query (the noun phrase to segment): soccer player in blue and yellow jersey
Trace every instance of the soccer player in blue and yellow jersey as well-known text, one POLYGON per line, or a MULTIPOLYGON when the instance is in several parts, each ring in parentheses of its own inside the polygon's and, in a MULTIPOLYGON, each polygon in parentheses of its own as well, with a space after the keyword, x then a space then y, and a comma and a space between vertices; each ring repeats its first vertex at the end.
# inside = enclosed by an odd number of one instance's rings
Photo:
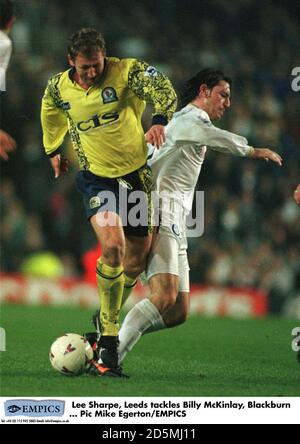
POLYGON ((152 125, 147 134, 147 138, 158 147, 165 141, 164 127, 172 117, 177 105, 176 93, 167 77, 146 63, 135 59, 121 59, 113 57, 107 57, 104 39, 96 30, 85 28, 75 33, 71 38, 68 50, 68 57, 71 69, 50 78, 43 98, 41 116, 45 151, 49 157, 56 177, 67 170, 67 161, 60 156, 59 148, 68 130, 79 160, 80 168, 77 177, 77 185, 83 195, 88 218, 102 247, 102 257, 98 260, 96 272, 100 298, 100 323, 101 335, 98 342, 99 352, 99 361, 94 363, 97 375, 118 375, 118 339, 120 307, 136 283, 136 278, 145 267, 146 257, 149 251, 151 242, 151 228, 150 219, 147 226, 133 226, 124 224, 120 215, 120 208, 106 208, 101 197, 101 192, 110 191, 119 203, 120 198, 120 190, 125 187, 129 192, 142 191, 149 199, 152 183, 151 170, 146 166, 147 150, 141 119, 146 103, 152 104, 154 109, 152 125))

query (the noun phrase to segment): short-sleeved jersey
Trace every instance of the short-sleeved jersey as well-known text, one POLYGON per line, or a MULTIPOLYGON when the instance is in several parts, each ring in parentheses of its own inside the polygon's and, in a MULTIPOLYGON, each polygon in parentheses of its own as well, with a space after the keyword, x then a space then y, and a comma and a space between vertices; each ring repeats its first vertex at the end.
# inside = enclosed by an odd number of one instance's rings
POLYGON ((100 83, 85 90, 72 80, 74 70, 70 69, 54 76, 49 80, 42 103, 41 117, 43 130, 43 140, 46 153, 50 155, 56 151, 62 143, 66 133, 69 129, 72 142, 79 159, 80 169, 90 171, 98 176, 114 178, 128 174, 144 165, 147 158, 147 149, 141 119, 146 102, 153 104, 154 110, 153 115, 161 116, 166 124, 172 116, 176 108, 176 94, 168 78, 144 62, 133 59, 121 59, 107 57, 105 69, 100 83))

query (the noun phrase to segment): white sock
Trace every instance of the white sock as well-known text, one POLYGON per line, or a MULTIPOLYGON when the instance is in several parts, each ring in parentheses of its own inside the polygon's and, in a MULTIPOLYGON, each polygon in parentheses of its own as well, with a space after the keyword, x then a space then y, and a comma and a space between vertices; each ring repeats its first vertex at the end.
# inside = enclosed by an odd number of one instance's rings
POLYGON ((157 319, 147 330, 143 332, 143 335, 146 334, 150 333, 164 329, 168 328, 164 321, 164 320, 160 315, 160 319, 157 319))
POLYGON ((161 316, 158 310, 152 303, 149 299, 144 299, 133 307, 129 312, 125 318, 119 333, 119 363, 121 363, 127 354, 134 346, 138 341, 144 332, 160 320, 163 321, 161 316))

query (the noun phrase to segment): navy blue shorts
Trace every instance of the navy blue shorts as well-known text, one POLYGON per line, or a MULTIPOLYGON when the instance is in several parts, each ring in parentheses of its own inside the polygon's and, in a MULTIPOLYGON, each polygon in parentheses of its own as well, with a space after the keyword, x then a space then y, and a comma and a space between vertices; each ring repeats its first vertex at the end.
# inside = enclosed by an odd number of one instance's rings
POLYGON ((88 171, 78 171, 76 178, 77 187, 83 196, 86 213, 88 219, 100 212, 109 211, 113 212, 119 215, 126 235, 145 237, 152 231, 151 220, 152 208, 151 193, 153 181, 151 168, 147 165, 121 178, 107 178, 98 176, 88 171))

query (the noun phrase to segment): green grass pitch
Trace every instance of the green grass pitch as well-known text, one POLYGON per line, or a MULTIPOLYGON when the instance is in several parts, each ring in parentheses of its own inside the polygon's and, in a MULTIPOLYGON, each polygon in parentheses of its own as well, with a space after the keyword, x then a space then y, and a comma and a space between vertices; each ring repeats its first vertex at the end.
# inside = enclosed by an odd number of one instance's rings
POLYGON ((5 328, 7 337, 6 352, 1 352, 0 395, 4 397, 70 396, 74 397, 141 396, 185 397, 218 396, 273 396, 300 396, 300 367, 291 348, 291 332, 293 328, 299 326, 300 322, 269 318, 261 320, 238 320, 214 318, 191 317, 185 325, 177 328, 149 334, 143 337, 125 361, 124 369, 131 377, 127 380, 94 377, 86 375, 76 377, 68 377, 61 375, 52 369, 48 357, 49 347, 56 337, 68 332, 81 333, 91 330, 90 318, 92 314, 91 310, 65 307, 55 308, 5 305, 1 307, 0 326, 5 328))

